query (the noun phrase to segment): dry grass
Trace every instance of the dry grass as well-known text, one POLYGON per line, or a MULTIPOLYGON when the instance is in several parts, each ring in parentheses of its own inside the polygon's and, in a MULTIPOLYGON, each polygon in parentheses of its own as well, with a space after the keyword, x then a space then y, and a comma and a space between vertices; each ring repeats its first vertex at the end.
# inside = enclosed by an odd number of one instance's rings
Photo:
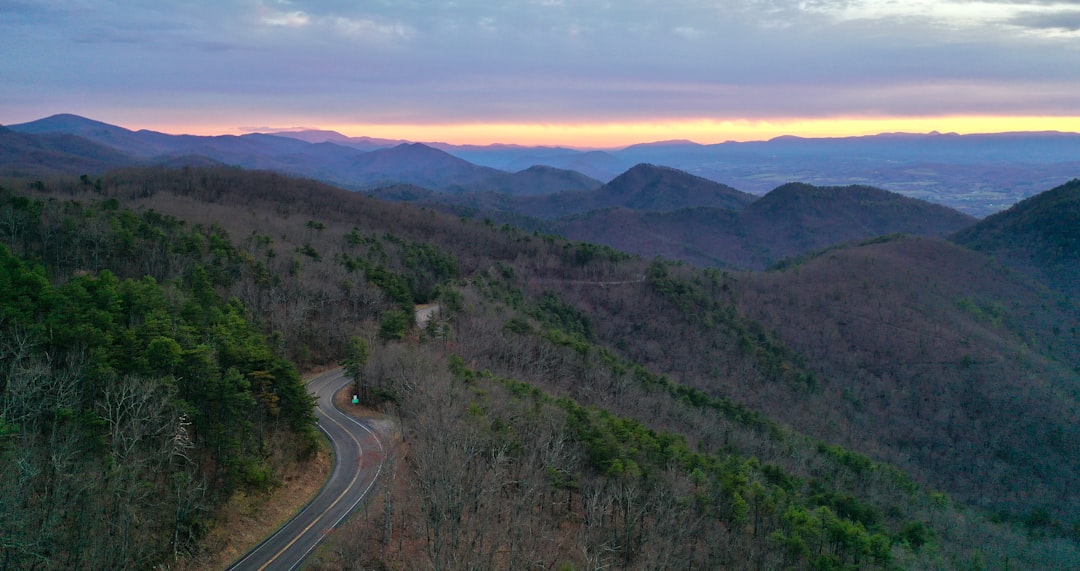
POLYGON ((270 492, 263 494, 236 493, 213 517, 213 528, 202 542, 200 551, 189 558, 178 562, 174 569, 185 571, 206 571, 223 569, 234 562, 285 523, 315 496, 327 479, 332 462, 330 454, 324 449, 310 459, 287 467, 282 475, 282 485, 270 492))

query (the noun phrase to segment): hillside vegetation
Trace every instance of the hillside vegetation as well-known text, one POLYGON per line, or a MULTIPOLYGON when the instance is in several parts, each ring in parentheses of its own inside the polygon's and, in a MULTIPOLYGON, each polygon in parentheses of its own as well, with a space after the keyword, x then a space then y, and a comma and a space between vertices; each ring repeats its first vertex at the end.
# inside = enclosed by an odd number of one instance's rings
MULTIPOLYGON (((158 284, 187 285, 236 328, 249 321, 270 339, 265 357, 314 366, 339 361, 353 336, 367 339, 374 349, 364 375, 383 409, 401 418, 405 436, 398 482, 318 565, 326 567, 515 568, 534 566, 574 568, 887 569, 1066 569, 1080 561, 1080 516, 1072 494, 1077 472, 1077 345, 1062 324, 1077 323, 1077 308, 988 258, 937 239, 896 239, 831 250, 768 273, 728 273, 633 257, 615 250, 380 201, 309 181, 221 168, 115 170, 100 179, 4 180, 3 237, 10 250, 57 284, 151 275, 158 284), (413 303, 438 301, 441 316, 421 332, 411 322, 413 303)), ((255 390, 268 363, 243 369, 227 349, 213 361, 255 390)), ((43 568, 66 568, 72 561, 52 550, 38 559, 43 568)), ((279 436, 256 425, 233 431, 248 438, 279 436)), ((39 517, 35 507, 25 502, 5 507, 8 513, 39 517)), ((101 409, 92 395, 84 403, 93 419, 101 409)), ((171 293, 164 298, 184 309, 185 293, 171 293)), ((128 361, 148 351, 131 344, 128 361)), ((202 460, 203 470, 220 470, 216 461, 202 460)), ((231 337, 220 333, 204 338, 207 344, 231 337)), ((195 350, 177 338, 181 356, 195 350)), ((141 322, 128 308, 123 323, 141 322)), ((47 429, 24 430, 46 440, 47 429)))
POLYGON ((249 321, 249 312, 238 300, 223 298, 217 290, 243 262, 222 229, 187 225, 172 217, 153 213, 140 217, 111 200, 86 203, 32 200, 3 189, 0 196, 5 223, 0 248, 0 499, 0 561, 5 569, 148 568, 194 549, 212 517, 212 510, 237 490, 259 491, 275 485, 275 469, 317 449, 312 404, 296 370, 249 321))
POLYGON ((1027 281, 975 253, 938 240, 902 238, 828 252, 782 271, 751 275, 735 297, 736 306, 774 332, 785 345, 798 352, 824 379, 818 396, 831 403, 808 430, 850 447, 872 441, 883 448, 873 453, 975 505, 1022 514, 1034 505, 1072 515, 1080 511, 1078 498, 1060 495, 1080 469, 1079 386, 1080 333, 1060 326, 1080 323, 1078 307, 1056 303, 1050 291, 1027 281))
POLYGON ((780 186, 762 197, 740 208, 694 207, 679 210, 636 212, 623 208, 593 211, 583 215, 559 220, 545 227, 574 239, 605 244, 626 251, 648 256, 659 255, 704 266, 752 269, 762 269, 781 260, 830 246, 896 233, 943 237, 975 223, 975 219, 949 208, 905 197, 898 194, 867 186, 825 187, 791 183, 780 186))
POLYGON ((1007 210, 988 217, 976 225, 956 233, 951 239, 959 244, 994 256, 1003 262, 1054 287, 1076 299, 1080 297, 1080 178, 1018 203, 1007 210))

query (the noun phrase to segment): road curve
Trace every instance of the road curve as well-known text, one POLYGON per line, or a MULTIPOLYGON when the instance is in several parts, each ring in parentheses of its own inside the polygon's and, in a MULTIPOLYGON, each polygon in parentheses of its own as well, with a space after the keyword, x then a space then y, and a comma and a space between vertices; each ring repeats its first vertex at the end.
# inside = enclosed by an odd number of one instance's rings
POLYGON ((414 312, 416 325, 421 329, 425 329, 433 317, 441 310, 440 305, 436 304, 427 304, 425 305, 417 306, 414 312))
POLYGON ((297 568, 323 539, 333 531, 359 504, 373 487, 382 470, 384 458, 383 446, 374 429, 365 422, 342 413, 333 405, 333 395, 348 383, 341 368, 323 374, 308 382, 309 390, 318 397, 316 413, 320 429, 330 441, 334 454, 334 463, 329 478, 317 495, 296 516, 227 569, 237 571, 292 570, 297 568))

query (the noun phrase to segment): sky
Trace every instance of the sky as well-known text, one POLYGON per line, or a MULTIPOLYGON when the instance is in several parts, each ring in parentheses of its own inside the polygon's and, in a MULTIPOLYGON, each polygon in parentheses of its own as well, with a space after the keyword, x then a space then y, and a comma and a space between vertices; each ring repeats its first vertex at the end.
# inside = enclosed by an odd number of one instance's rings
POLYGON ((688 139, 703 143, 766 139, 777 135, 836 136, 896 132, 1080 131, 1080 0, 519 0, 515 1, 337 0, 0 0, 0 124, 16 124, 60 113, 73 113, 129 128, 209 135, 310 128, 331 129, 353 136, 479 144, 506 143, 606 147, 661 140, 688 139))

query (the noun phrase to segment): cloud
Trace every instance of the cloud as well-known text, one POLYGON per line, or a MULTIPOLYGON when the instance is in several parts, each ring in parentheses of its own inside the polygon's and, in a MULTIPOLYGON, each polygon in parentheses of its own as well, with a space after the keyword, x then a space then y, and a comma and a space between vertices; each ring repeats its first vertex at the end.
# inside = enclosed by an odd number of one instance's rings
POLYGON ((890 0, 807 0, 798 3, 802 11, 827 15, 842 21, 869 21, 910 22, 923 21, 935 26, 953 29, 982 28, 1005 25, 1050 29, 1068 29, 1080 5, 1080 0, 908 0, 901 2, 890 0), (1065 26, 1053 25, 1059 18, 1066 22, 1065 26))
POLYGON ((1069 33, 1080 32, 1080 8, 1071 10, 1037 11, 1022 12, 1009 20, 1010 24, 1023 28, 1056 32, 1069 33))
POLYGON ((688 40, 695 40, 700 38, 704 35, 702 31, 692 26, 678 26, 673 31, 676 35, 688 40))
POLYGON ((489 16, 485 16, 481 17, 477 20, 477 27, 481 30, 485 32, 490 33, 498 31, 497 19, 489 16))
POLYGON ((270 12, 262 18, 262 22, 267 25, 285 27, 303 27, 308 25, 311 21, 310 17, 303 11, 291 11, 289 12, 270 12))
POLYGON ((1073 94, 1080 90, 1080 68, 1074 61, 1080 45, 1080 0, 639 0, 419 1, 291 0, 0 0, 0 53, 17 55, 0 59, 0 116, 18 111, 8 102, 49 101, 58 111, 75 111, 88 100, 115 101, 116 108, 174 108, 196 115, 215 104, 237 116, 228 123, 320 124, 333 115, 354 122, 621 120, 625 118, 678 117, 767 118, 774 115, 887 114, 946 114, 978 109, 990 113, 1080 113, 1073 94))
POLYGON ((390 23, 381 23, 371 19, 355 18, 336 16, 327 20, 331 25, 345 35, 370 40, 406 40, 413 36, 415 32, 411 27, 398 22, 390 23))

